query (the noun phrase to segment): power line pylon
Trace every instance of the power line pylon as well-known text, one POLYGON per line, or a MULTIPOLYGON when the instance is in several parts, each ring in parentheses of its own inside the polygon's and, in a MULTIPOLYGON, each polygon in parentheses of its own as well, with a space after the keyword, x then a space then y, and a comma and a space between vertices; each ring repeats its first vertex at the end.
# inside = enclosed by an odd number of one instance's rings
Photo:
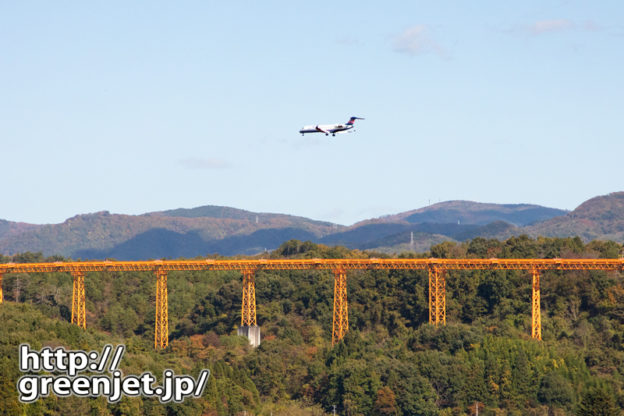
POLYGON ((347 287, 347 279, 345 269, 334 269, 334 295, 333 318, 332 345, 333 345, 341 340, 349 329, 348 318, 347 287))
POLYGON ((435 266, 429 266, 429 322, 437 326, 440 324, 446 325, 446 292, 445 271, 435 266))
POLYGON ((84 282, 84 272, 78 271, 72 271, 73 280, 72 307, 71 323, 75 324, 84 329, 86 329, 86 302, 84 282))
POLYGON ((157 280, 156 285, 156 297, 155 320, 155 349, 162 349, 168 347, 168 303, 167 280, 167 271, 158 269, 156 273, 157 280))

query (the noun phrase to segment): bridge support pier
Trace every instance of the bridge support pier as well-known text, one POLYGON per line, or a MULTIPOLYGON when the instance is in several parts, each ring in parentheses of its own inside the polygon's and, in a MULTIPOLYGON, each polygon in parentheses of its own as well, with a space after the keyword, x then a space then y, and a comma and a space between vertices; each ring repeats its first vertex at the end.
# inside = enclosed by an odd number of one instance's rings
POLYGON ((157 278, 156 287, 156 297, 155 320, 155 342, 154 340, 155 349, 162 349, 168 347, 168 303, 167 280, 167 271, 158 269, 155 273, 157 278))
POLYGON ((341 269, 336 269, 333 271, 334 275, 334 294, 333 317, 332 344, 333 345, 341 340, 349 329, 348 318, 347 287, 347 279, 345 270, 341 269))
POLYGON ((541 331, 541 310, 540 301, 541 303, 540 294, 540 271, 537 269, 531 269, 532 279, 532 339, 542 340, 541 331))
POLYGON ((256 308, 255 285, 255 274, 254 270, 242 270, 243 280, 242 298, 241 317, 241 326, 253 326, 257 325, 256 318, 256 308))
POLYGON ((239 336, 246 337, 249 341, 250 345, 255 348, 259 346, 261 342, 261 330, 260 326, 254 325, 252 326, 242 326, 238 328, 237 332, 239 336))
POLYGON ((243 281, 241 315, 241 325, 238 330, 238 335, 248 337, 250 344, 254 347, 259 346, 261 341, 261 333, 260 328, 257 324, 256 315, 255 279, 255 270, 245 269, 243 271, 242 269, 243 281))
POLYGON ((73 271, 71 273, 73 277, 72 307, 71 323, 75 324, 84 329, 86 329, 86 303, 84 281, 84 272, 80 271, 73 271))
POLYGON ((429 266, 429 322, 437 326, 440 324, 446 325, 446 292, 445 271, 435 266, 429 266))

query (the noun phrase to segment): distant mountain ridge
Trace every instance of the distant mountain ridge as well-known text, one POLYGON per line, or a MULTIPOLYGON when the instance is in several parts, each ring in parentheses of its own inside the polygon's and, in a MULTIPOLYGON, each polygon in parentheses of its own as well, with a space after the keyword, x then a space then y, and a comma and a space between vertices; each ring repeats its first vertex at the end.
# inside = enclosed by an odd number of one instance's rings
MULTIPOLYGON (((195 247, 202 246, 199 242, 219 241, 228 238, 252 234, 261 230, 297 229, 294 235, 318 238, 344 228, 338 225, 289 215, 257 213, 226 207, 207 206, 188 210, 184 209, 150 213, 138 215, 111 214, 106 211, 75 216, 60 224, 25 227, 23 232, 7 233, 0 241, 0 253, 9 254, 28 251, 40 251, 47 255, 58 254, 74 257, 83 257, 87 255, 99 258, 110 253, 118 253, 121 246, 138 254, 140 258, 151 258, 179 256, 194 256, 207 253, 195 247), (157 237, 172 238, 183 246, 192 247, 185 251, 171 249, 170 255, 161 247, 171 246, 171 242, 159 241, 157 237), (135 241, 139 247, 131 249, 128 245, 135 241)), ((241 247, 241 252, 248 252, 251 247, 241 247)), ((275 247, 271 246, 262 248, 271 249, 275 247)), ((282 235, 287 239, 289 235, 282 235)), ((273 241, 275 236, 268 240, 273 241)))
POLYGON ((529 204, 503 204, 483 203, 459 200, 438 203, 418 209, 365 221, 357 224, 374 221, 383 222, 406 222, 415 224, 422 223, 449 223, 485 225, 497 221, 504 221, 516 226, 524 226, 566 214, 565 210, 558 209, 529 204))
POLYGON ((545 235, 559 237, 577 235, 586 241, 596 239, 613 240, 621 243, 624 242, 624 192, 617 192, 606 195, 594 197, 584 202, 571 212, 565 215, 553 218, 527 228, 525 232, 530 235, 545 235))
POLYGON ((47 255, 59 254, 73 258, 90 259, 115 258, 121 260, 160 258, 192 257, 210 254, 231 255, 251 255, 278 247, 282 242, 292 239, 307 240, 328 245, 342 245, 353 248, 397 253, 403 251, 427 251, 431 245, 446 241, 463 241, 477 237, 502 239, 521 234, 564 237, 577 235, 586 241, 593 239, 610 239, 624 243, 624 191, 589 199, 571 212, 529 204, 494 204, 465 201, 448 201, 413 210, 359 222, 349 227, 286 214, 258 213, 229 207, 205 206, 188 209, 182 208, 136 215, 112 214, 106 211, 75 216, 60 224, 36 225, 0 220, 0 253, 11 254, 28 251, 40 251, 47 255))
POLYGON ((24 233, 24 232, 34 230, 43 227, 40 225, 31 224, 19 222, 12 222, 0 219, 0 240, 6 238, 24 233))

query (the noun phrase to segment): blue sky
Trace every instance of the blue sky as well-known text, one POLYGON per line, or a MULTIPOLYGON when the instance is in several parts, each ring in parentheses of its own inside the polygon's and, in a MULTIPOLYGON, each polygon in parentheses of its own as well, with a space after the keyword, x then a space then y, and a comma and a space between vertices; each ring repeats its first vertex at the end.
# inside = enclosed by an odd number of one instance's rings
POLYGON ((246 2, 131 2, 26 1, 0 3, 0 130, 3 196, 0 200, 0 219, 53 224, 76 214, 104 210, 127 214, 204 205, 225 205, 254 211, 289 213, 348 225, 362 219, 414 209, 439 201, 459 199, 503 203, 533 203, 571 210, 589 197, 624 190, 622 124, 624 117, 624 3, 617 1, 585 2, 581 1, 473 2, 246 2), (346 122, 350 116, 362 116, 355 133, 331 137, 297 134, 301 125, 346 122))

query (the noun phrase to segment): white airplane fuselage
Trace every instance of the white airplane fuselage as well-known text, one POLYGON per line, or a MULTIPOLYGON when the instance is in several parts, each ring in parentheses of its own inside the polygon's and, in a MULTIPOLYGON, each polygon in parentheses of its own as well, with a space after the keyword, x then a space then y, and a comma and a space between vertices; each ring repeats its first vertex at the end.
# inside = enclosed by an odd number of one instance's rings
POLYGON ((323 133, 326 135, 332 134, 333 137, 337 133, 346 132, 349 130, 354 128, 354 121, 358 119, 363 119, 358 117, 352 117, 347 123, 341 124, 310 125, 302 127, 299 132, 303 135, 306 133, 323 133))
POLYGON ((330 125, 303 126, 300 132, 301 134, 310 133, 321 133, 330 134, 328 133, 335 134, 336 132, 345 131, 350 129, 354 126, 349 126, 342 124, 332 124, 330 125))

